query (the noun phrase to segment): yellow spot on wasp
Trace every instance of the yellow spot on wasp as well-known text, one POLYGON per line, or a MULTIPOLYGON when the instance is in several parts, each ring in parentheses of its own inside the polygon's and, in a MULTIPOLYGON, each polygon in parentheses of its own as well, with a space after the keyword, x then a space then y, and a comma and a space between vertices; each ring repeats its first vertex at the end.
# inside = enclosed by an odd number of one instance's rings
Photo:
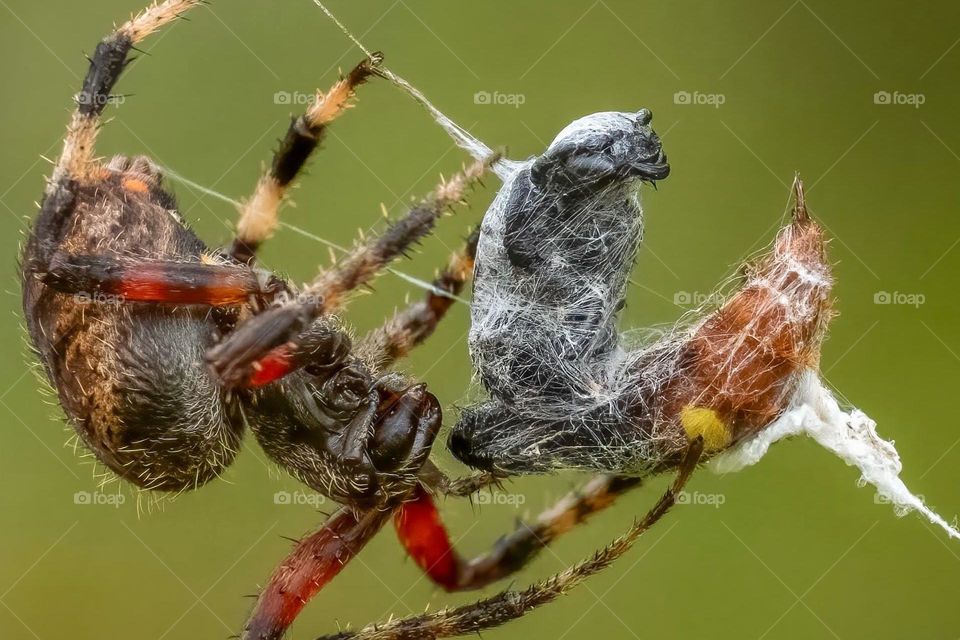
POLYGON ((690 440, 702 435, 705 451, 717 451, 727 447, 731 440, 731 433, 729 427, 717 414, 713 409, 688 405, 681 410, 680 419, 681 424, 690 440))

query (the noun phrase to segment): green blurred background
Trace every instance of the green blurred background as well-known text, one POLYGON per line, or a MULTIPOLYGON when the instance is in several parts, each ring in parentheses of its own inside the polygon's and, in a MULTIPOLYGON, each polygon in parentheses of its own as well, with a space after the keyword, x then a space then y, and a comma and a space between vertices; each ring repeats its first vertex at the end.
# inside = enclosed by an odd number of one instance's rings
MULTIPOLYGON (((649 226, 623 325, 638 327, 672 322, 772 237, 783 215, 794 170, 805 176, 813 209, 831 232, 838 311, 822 363, 827 380, 878 421, 881 435, 897 440, 907 483, 950 520, 960 511, 956 400, 960 346, 958 318, 960 99, 960 6, 953 2, 701 1, 471 2, 330 0, 334 11, 447 113, 492 145, 506 145, 514 158, 538 153, 566 122, 595 110, 652 108, 674 172, 646 201, 649 226)), ((98 493, 90 462, 63 445, 68 435, 25 364, 15 259, 48 166, 40 157, 54 157, 89 52, 111 24, 139 8, 136 1, 0 0, 0 50, 6 63, 0 114, 0 240, 8 271, 3 288, 0 477, 0 638, 223 638, 241 629, 252 594, 290 547, 280 536, 300 536, 324 518, 298 484, 273 468, 251 442, 224 479, 152 512, 139 513, 133 493, 98 493)), ((724 504, 680 506, 621 562, 548 609, 486 634, 485 638, 957 638, 960 545, 915 516, 900 519, 856 484, 857 474, 810 441, 779 444, 759 466, 723 478, 702 471, 689 488, 724 504)), ((102 153, 144 153, 206 187, 238 198, 249 192, 296 103, 360 56, 309 0, 231 2, 223 0, 150 39, 117 90, 131 96, 109 112, 102 153)), ((424 113, 390 86, 377 82, 363 89, 359 107, 338 123, 283 219, 339 244, 378 223, 382 202, 394 213, 465 160, 424 113)), ((441 593, 421 577, 386 530, 306 611, 293 631, 296 638, 473 599, 441 593)), ((461 549, 479 553, 520 516, 532 515, 582 479, 571 474, 511 483, 523 505, 446 502, 444 512, 461 549)), ((467 309, 462 305, 404 368, 428 382, 450 411, 474 395, 466 346, 467 309)), ((519 585, 567 566, 617 534, 659 494, 662 478, 552 548, 519 578, 519 585)), ((430 277, 494 193, 492 183, 401 268, 418 277, 430 277)), ((328 249, 314 241, 283 229, 264 251, 264 263, 302 281, 327 261, 328 249)), ((183 213, 209 243, 225 243, 235 214, 230 205, 178 183, 183 213)), ((357 329, 371 328, 416 289, 389 274, 348 313, 357 329)), ((435 456, 449 471, 462 471, 441 446, 435 456)))

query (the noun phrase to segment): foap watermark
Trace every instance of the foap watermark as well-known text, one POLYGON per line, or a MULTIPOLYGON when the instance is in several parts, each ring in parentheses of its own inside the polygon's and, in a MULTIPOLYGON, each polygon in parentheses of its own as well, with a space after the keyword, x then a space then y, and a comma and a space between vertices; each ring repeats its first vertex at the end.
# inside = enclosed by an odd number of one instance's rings
POLYGON ((273 500, 273 504, 286 506, 290 505, 297 506, 307 506, 317 508, 326 502, 326 497, 318 493, 301 490, 297 490, 292 492, 284 491, 278 491, 274 493, 273 500))
POLYGON ((118 106, 123 104, 127 97, 123 95, 102 95, 85 92, 81 92, 74 97, 79 106, 96 106, 100 107, 109 106, 118 106))
POLYGON ((911 106, 917 109, 927 101, 924 93, 905 93, 898 91, 889 91, 881 90, 874 93, 873 98, 874 104, 879 105, 911 106))
POLYGON ((316 93, 303 92, 299 91, 290 92, 286 91, 277 91, 273 96, 273 103, 279 105, 290 105, 301 106, 312 105, 317 99, 316 93))
POLYGON ((874 304, 880 305, 912 306, 918 308, 925 303, 926 299, 924 294, 920 293, 910 293, 895 291, 891 292, 887 291, 878 291, 874 293, 873 300, 874 304))
POLYGON ((676 504, 681 505, 711 506, 714 508, 719 508, 726 502, 725 494, 719 493, 704 493, 697 491, 692 492, 682 491, 677 495, 676 504))
POLYGON ((519 93, 504 93, 497 91, 490 92, 481 90, 474 93, 473 98, 474 104, 481 105, 510 106, 517 108, 525 104, 526 100, 525 94, 519 93))
MULTIPOLYGON (((875 504, 882 505, 889 505, 894 503, 890 496, 878 492, 874 494, 873 500, 875 504)), ((917 494, 915 497, 919 499, 922 502, 926 502, 925 496, 921 494, 917 494)))
POLYGON ((715 108, 721 107, 726 101, 725 94, 719 93, 705 93, 698 91, 689 92, 681 90, 674 93, 673 100, 675 105, 711 106, 715 108))
POLYGON ((518 508, 526 502, 526 496, 518 493, 507 493, 496 491, 481 491, 473 498, 474 504, 483 505, 508 506, 518 508))
POLYGON ((79 292, 73 295, 74 301, 78 304, 122 305, 125 301, 124 296, 117 294, 108 294, 99 292, 79 292))
POLYGON ((120 493, 105 493, 98 491, 88 492, 90 491, 79 491, 73 494, 73 502, 75 505, 88 506, 109 506, 114 508, 118 508, 126 502, 126 496, 120 493))
POLYGON ((713 292, 707 293, 695 291, 678 291, 674 293, 673 301, 676 306, 696 308, 706 305, 717 305, 722 304, 724 300, 722 295, 717 292, 713 292))

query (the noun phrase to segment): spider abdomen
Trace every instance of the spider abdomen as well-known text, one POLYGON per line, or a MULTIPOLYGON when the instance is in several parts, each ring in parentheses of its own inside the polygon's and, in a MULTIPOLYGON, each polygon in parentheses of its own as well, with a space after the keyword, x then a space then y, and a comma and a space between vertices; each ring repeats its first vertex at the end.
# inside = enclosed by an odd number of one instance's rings
POLYGON ((58 238, 31 236, 24 253, 23 302, 28 328, 35 348, 74 428, 102 463, 122 477, 142 487, 176 491, 206 482, 232 460, 240 434, 240 421, 203 361, 203 352, 216 340, 218 328, 207 308, 129 303, 122 295, 94 288, 66 293, 43 282, 56 265, 87 256, 135 265, 149 259, 200 263, 206 247, 178 218, 172 196, 163 189, 156 173, 145 159, 130 160, 118 158, 87 184, 78 185, 72 206, 63 212, 58 238))

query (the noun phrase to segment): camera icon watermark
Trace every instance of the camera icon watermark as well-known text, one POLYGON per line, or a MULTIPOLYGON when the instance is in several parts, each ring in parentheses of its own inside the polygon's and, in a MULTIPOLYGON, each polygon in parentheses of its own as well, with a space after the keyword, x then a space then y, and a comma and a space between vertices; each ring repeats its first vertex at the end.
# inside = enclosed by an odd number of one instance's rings
POLYGON ((726 102, 726 98, 725 94, 719 93, 705 93, 698 91, 691 92, 682 90, 674 93, 673 100, 674 104, 679 105, 710 106, 716 108, 720 108, 726 102))
POLYGON ((97 491, 90 492, 88 491, 78 491, 73 494, 73 502, 75 505, 88 506, 109 506, 114 508, 118 508, 126 502, 126 496, 119 493, 105 493, 97 491))
POLYGON ((490 91, 478 91, 473 96, 474 105, 512 106, 517 109, 527 102, 525 94, 519 93, 502 93, 498 91, 488 92, 490 91))
POLYGON ((873 296, 873 303, 877 305, 911 306, 917 308, 925 304, 926 298, 924 294, 920 293, 907 293, 896 291, 891 292, 887 291, 876 291, 873 296))
POLYGON ((881 90, 874 93, 873 98, 874 105, 911 106, 918 109, 927 101, 924 93, 905 93, 898 91, 890 91, 881 90))

